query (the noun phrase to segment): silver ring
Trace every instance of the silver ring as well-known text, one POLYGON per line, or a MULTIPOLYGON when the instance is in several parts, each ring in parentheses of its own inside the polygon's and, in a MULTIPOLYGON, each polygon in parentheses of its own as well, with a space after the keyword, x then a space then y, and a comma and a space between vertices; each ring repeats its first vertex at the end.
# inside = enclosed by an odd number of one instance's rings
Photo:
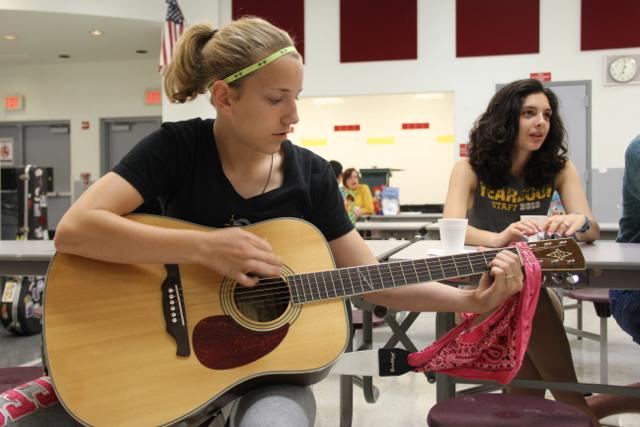
POLYGON ((506 274, 505 277, 506 280, 511 279, 515 277, 514 274, 508 273, 510 274, 506 274))

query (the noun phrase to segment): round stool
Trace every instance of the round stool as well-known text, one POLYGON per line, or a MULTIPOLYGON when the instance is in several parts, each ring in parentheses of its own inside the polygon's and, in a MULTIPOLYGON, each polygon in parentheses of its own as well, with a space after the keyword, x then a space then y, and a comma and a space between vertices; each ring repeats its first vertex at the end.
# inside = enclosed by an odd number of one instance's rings
POLYGON ((0 393, 40 377, 43 375, 43 369, 40 365, 36 367, 20 367, 0 368, 0 393))
POLYGON ((597 316, 602 318, 611 316, 609 292, 608 294, 608 289, 591 288, 593 289, 582 289, 568 290, 567 295, 572 298, 581 301, 589 301, 593 302, 597 316))
POLYGON ((551 400, 535 397, 517 395, 480 393, 453 398, 434 405, 428 413, 427 424, 431 427, 498 427, 502 426, 537 427, 592 427, 591 420, 587 414, 569 405, 551 400))

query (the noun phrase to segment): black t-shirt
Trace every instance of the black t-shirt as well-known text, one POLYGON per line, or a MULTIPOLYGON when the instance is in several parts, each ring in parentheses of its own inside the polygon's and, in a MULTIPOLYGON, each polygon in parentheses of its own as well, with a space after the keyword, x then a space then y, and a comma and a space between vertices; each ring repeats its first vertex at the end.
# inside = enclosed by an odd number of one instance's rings
POLYGON ((213 134, 213 120, 192 119, 188 121, 164 123, 161 128, 144 138, 112 169, 135 187, 147 203, 156 200, 160 200, 165 215, 202 225, 219 228, 226 226, 243 225, 280 217, 295 217, 304 219, 315 225, 329 242, 352 230, 353 226, 346 213, 333 171, 326 161, 308 150, 295 146, 289 141, 284 141, 284 178, 281 187, 246 200, 237 193, 223 172, 213 134))

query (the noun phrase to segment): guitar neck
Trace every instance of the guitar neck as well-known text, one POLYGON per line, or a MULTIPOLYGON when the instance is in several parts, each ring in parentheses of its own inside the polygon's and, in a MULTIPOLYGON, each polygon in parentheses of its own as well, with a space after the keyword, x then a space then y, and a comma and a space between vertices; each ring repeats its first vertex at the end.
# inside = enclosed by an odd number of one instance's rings
MULTIPOLYGON (((354 267, 342 268, 334 270, 292 275, 287 278, 293 304, 299 304, 342 297, 346 297, 375 291, 427 282, 451 279, 483 273, 488 270, 488 264, 501 249, 490 250, 412 260, 385 263, 354 267)), ((504 248, 518 254, 517 248, 504 248)))

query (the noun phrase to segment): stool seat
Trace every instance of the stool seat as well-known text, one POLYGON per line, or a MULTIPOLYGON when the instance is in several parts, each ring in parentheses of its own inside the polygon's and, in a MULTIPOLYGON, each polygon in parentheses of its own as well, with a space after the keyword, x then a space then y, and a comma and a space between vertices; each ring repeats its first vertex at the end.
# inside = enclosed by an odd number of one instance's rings
POLYGON ((38 378, 44 374, 41 366, 36 367, 20 367, 0 368, 0 393, 38 378))
POLYGON ((440 402, 432 407, 428 414, 427 423, 429 427, 499 427, 503 426, 534 427, 592 427, 591 420, 587 414, 567 404, 537 397, 517 395, 480 393, 461 396, 440 402))
POLYGON ((589 301, 594 303, 596 314, 600 317, 610 317, 611 315, 608 289, 577 289, 568 291, 567 295, 572 298, 581 301, 589 301))
POLYGON ((595 302, 600 303, 609 303, 609 294, 608 289, 590 288, 585 288, 581 289, 568 290, 567 295, 574 299, 579 299, 579 300, 595 302))

